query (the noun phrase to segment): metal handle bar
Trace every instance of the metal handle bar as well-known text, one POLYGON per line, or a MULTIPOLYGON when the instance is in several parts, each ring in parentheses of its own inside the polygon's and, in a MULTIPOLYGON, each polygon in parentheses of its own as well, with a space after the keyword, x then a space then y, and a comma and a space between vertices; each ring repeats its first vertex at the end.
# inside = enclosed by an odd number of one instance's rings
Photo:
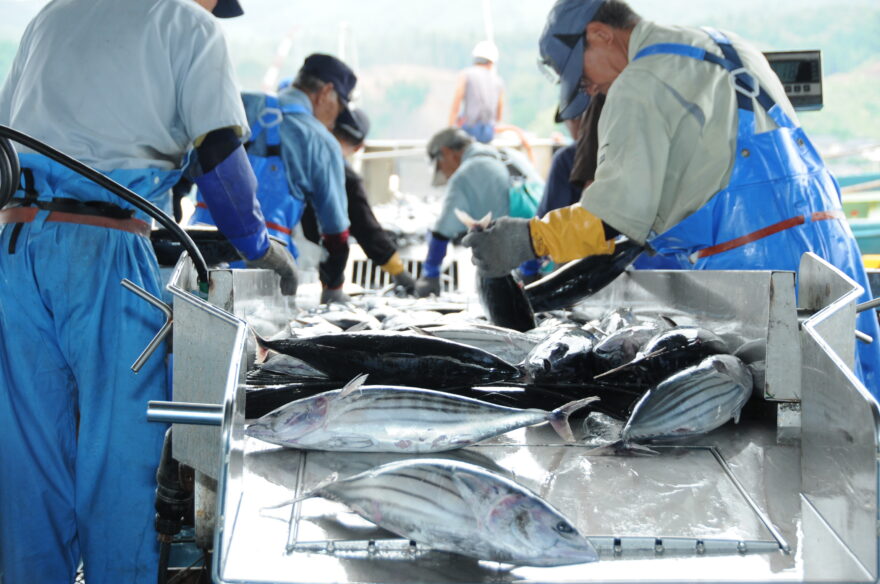
POLYGON ((173 313, 171 307, 126 278, 121 281, 122 286, 134 293, 163 312, 165 315, 166 321, 131 367, 132 371, 138 373, 145 363, 160 345, 171 330, 173 322, 173 313))
POLYGON ((193 425, 222 426, 224 405, 216 404, 158 401, 148 401, 147 420, 151 422, 186 424, 193 425))

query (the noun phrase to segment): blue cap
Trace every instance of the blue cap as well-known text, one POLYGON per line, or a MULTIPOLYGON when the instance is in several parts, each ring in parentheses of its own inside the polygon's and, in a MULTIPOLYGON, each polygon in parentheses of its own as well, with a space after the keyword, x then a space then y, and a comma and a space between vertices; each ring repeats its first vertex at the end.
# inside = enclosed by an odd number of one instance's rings
POLYGON ((343 62, 335 57, 325 54, 311 54, 305 60, 300 71, 332 84, 342 102, 346 107, 351 98, 351 94, 357 82, 357 78, 353 71, 343 62))
POLYGON ((589 103, 589 96, 584 99, 578 97, 580 81, 583 75, 583 60, 585 29, 605 0, 557 0, 548 15, 545 27, 539 40, 540 63, 546 69, 552 70, 560 85, 559 110, 559 119, 569 119, 578 115, 573 111, 579 107, 586 108, 589 103))
POLYGON ((359 109, 349 109, 340 114, 336 121, 334 130, 346 139, 356 145, 361 143, 365 140, 370 128, 369 118, 363 110, 359 109))
POLYGON ((591 97, 587 94, 583 92, 578 92, 577 94, 568 106, 563 111, 558 107, 555 114, 555 122, 560 123, 566 120, 580 117, 585 112, 591 101, 591 97))
POLYGON ((218 18, 230 18, 240 16, 244 14, 244 12, 239 3, 238 0, 218 0, 217 4, 211 13, 218 18))

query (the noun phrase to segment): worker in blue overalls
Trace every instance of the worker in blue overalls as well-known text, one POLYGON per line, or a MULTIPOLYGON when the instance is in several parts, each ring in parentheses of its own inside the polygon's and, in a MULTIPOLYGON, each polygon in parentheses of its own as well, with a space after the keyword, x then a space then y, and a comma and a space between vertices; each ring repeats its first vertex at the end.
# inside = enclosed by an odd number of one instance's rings
MULTIPOLYGON (((161 295, 160 275, 149 237, 149 218, 112 193, 45 156, 21 150, 21 188, 0 215, 0 469, 0 582, 71 583, 81 559, 89 584, 155 583, 160 553, 153 524, 155 479, 166 426, 146 422, 147 401, 169 399, 164 360, 156 353, 136 375, 129 368, 162 325, 165 317, 119 284, 125 277, 156 297, 161 295)), ((28 26, 0 94, 0 123, 27 133, 97 169, 163 208, 169 208, 169 192, 194 144, 201 173, 196 179, 224 232, 246 258, 280 273, 285 290, 295 289, 295 266, 282 245, 270 242, 255 195, 255 180, 239 138, 249 132, 222 31, 212 15, 193 0, 67 0, 48 3, 28 26)), ((219 17, 242 14, 235 0, 211 1, 219 17)))
MULTIPOLYGON (((540 220, 501 218, 490 229, 469 235, 463 242, 473 248, 475 263, 492 275, 501 275, 538 253, 562 261, 614 251, 613 237, 622 233, 682 269, 710 269, 797 270, 803 253, 812 251, 850 276, 864 288, 863 301, 871 295, 858 246, 843 216, 838 187, 799 124, 780 82, 759 50, 737 36, 707 29, 664 26, 643 20, 621 0, 559 0, 552 8, 539 43, 543 63, 560 78, 562 101, 574 99, 580 91, 607 95, 599 125, 598 163, 594 181, 584 192, 580 203, 550 212, 540 220)), ((873 344, 858 343, 855 372, 876 397, 880 370, 880 328, 874 312, 860 313, 856 327, 874 338, 873 344)))
MULTIPOLYGON (((307 57, 293 82, 276 96, 259 93, 243 93, 242 98, 253 133, 247 147, 248 155, 258 180, 258 195, 270 233, 284 241, 293 256, 299 256, 291 235, 300 221, 307 200, 315 211, 326 256, 318 267, 322 286, 321 303, 346 301, 347 297, 342 290, 349 251, 348 242, 349 228, 343 154, 339 143, 331 133, 340 114, 349 118, 348 103, 358 78, 346 64, 331 55, 313 54, 307 57)), ((199 192, 196 211, 192 219, 194 223, 215 224, 199 192)))

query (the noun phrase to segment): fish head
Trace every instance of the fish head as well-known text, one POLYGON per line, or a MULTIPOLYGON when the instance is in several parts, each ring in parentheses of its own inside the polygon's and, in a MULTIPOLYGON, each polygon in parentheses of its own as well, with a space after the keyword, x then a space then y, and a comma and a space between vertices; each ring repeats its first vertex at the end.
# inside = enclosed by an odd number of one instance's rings
POLYGON ((541 566, 553 566, 586 563, 598 560, 598 553, 588 539, 581 534, 561 513, 536 496, 516 493, 498 499, 488 515, 487 522, 490 528, 488 532, 505 534, 512 549, 516 550, 516 556, 528 565, 541 566))
POLYGON ((268 441, 273 443, 293 445, 301 438, 323 425, 327 417, 330 406, 331 399, 323 395, 319 395, 308 398, 300 399, 285 405, 265 415, 248 426, 245 431, 246 435, 268 441))

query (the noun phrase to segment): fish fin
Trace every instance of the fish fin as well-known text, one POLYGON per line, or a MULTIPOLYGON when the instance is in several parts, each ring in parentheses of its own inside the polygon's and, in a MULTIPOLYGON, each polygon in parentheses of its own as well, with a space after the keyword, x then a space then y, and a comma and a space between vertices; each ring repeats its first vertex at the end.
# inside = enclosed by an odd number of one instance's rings
POLYGON ((452 471, 451 479, 462 499, 471 511, 478 524, 480 530, 490 516, 496 497, 486 495, 491 492, 494 486, 475 474, 452 471))
POLYGON ((405 328, 417 334, 427 336, 436 337, 436 335, 424 329, 417 326, 409 325, 405 328))
POLYGON ((470 230, 475 229, 479 230, 484 229, 488 226, 492 218, 492 213, 490 212, 486 214, 483 218, 476 220, 463 210, 456 208, 454 211, 456 217, 470 230))
POLYGON ((355 332, 364 330, 368 330, 370 323, 366 321, 363 321, 354 325, 345 330, 345 332, 355 332))
POLYGON ((574 412, 601 398, 594 396, 570 402, 554 410, 548 415, 547 420, 560 437, 567 442, 576 442, 568 420, 569 416, 574 412))
POLYGON ((338 473, 333 472, 324 479, 318 482, 312 489, 296 498, 286 500, 276 504, 262 507, 260 509, 261 512, 267 510, 275 509, 298 503, 308 499, 322 497, 321 490, 328 485, 337 482, 339 479, 338 473))
POLYGON ((350 381, 343 387, 341 392, 338 397, 338 399, 345 398, 353 392, 359 389, 365 382, 369 374, 361 374, 350 381))
POLYGON ((660 318, 672 327, 674 328, 678 326, 677 322, 671 318, 667 316, 661 314, 660 318))

